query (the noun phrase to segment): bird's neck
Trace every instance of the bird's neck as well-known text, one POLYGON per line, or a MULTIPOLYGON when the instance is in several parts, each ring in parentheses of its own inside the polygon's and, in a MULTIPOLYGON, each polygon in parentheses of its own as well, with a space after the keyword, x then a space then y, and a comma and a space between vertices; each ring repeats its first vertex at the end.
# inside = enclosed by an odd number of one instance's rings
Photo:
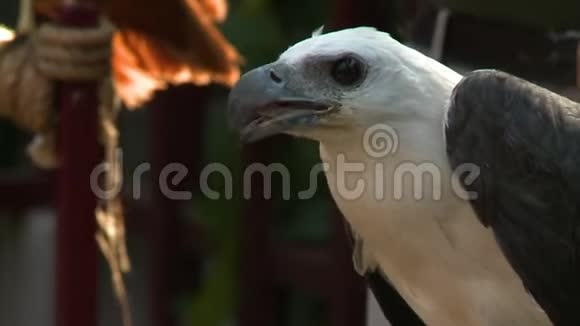
POLYGON ((443 119, 444 113, 442 109, 439 120, 406 120, 378 122, 372 125, 353 128, 333 138, 329 137, 320 141, 320 145, 327 155, 333 159, 342 156, 346 159, 359 162, 384 162, 390 164, 399 164, 407 162, 421 163, 428 162, 447 168, 448 167, 445 144, 443 119))
POLYGON ((463 205, 452 189, 452 171, 447 157, 444 130, 444 119, 448 105, 448 101, 457 78, 443 79, 430 91, 437 92, 437 96, 433 93, 430 101, 428 113, 410 118, 376 120, 371 123, 354 126, 333 137, 325 137, 320 140, 321 159, 330 166, 331 173, 327 173, 327 177, 338 179, 342 178, 341 167, 356 168, 357 164, 365 170, 360 172, 351 172, 345 178, 352 183, 349 187, 353 187, 359 179, 368 184, 373 184, 371 188, 386 187, 388 193, 382 201, 404 209, 404 207, 424 207, 429 210, 442 205, 463 205), (430 179, 420 190, 424 198, 443 198, 447 200, 424 200, 425 206, 405 205, 415 200, 403 201, 395 199, 399 190, 407 196, 414 194, 417 189, 412 179, 423 178, 430 179), (376 169, 381 169, 383 174, 376 175, 376 169), (377 182, 381 183, 378 187, 377 182))

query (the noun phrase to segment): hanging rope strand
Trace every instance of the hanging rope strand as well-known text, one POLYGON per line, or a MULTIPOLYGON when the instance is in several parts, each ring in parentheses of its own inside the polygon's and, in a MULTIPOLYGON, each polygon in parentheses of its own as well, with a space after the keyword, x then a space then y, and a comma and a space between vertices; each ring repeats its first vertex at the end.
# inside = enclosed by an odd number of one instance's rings
MULTIPOLYGON (((22 0, 18 29, 19 33, 26 34, 4 48, 0 53, 0 114, 10 118, 21 127, 36 134, 34 141, 28 146, 28 153, 36 164, 45 168, 55 168, 59 164, 56 150, 55 131, 57 127, 58 114, 53 101, 55 93, 53 81, 100 81, 100 92, 99 123, 101 131, 101 141, 105 150, 104 162, 110 167, 107 171, 105 181, 106 189, 120 189, 122 180, 120 158, 117 150, 119 143, 119 134, 117 126, 117 115, 120 107, 114 104, 115 95, 110 77, 110 45, 114 27, 103 19, 98 26, 91 28, 77 28, 49 23, 35 26, 32 0, 22 0)), ((109 266, 114 292, 120 307, 124 326, 132 326, 132 318, 124 276, 131 268, 126 246, 125 226, 121 198, 117 195, 99 202, 95 212, 98 228, 95 235, 96 241, 109 266)))

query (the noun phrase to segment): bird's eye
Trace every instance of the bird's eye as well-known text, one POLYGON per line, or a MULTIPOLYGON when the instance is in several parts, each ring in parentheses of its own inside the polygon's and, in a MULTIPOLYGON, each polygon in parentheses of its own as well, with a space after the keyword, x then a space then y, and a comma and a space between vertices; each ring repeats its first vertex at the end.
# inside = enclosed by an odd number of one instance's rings
POLYGON ((343 86, 351 86, 357 83, 361 80, 363 76, 364 70, 363 64, 357 59, 353 57, 349 56, 340 59, 334 62, 332 67, 331 74, 332 78, 339 84, 343 86))

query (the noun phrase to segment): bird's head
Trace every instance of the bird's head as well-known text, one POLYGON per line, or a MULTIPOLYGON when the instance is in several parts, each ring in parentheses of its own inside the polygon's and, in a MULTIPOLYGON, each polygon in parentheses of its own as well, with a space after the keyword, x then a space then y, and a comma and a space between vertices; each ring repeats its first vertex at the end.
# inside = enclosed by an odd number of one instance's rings
POLYGON ((375 123, 411 119, 432 119, 440 113, 431 108, 438 103, 434 93, 442 100, 448 97, 452 87, 461 77, 446 67, 399 43, 387 34, 368 27, 361 27, 321 35, 317 34, 291 47, 281 55, 277 61, 257 68, 245 73, 229 95, 228 114, 231 124, 240 131, 243 140, 251 142, 280 133, 285 133, 322 141, 326 136, 353 129, 364 128, 375 123))

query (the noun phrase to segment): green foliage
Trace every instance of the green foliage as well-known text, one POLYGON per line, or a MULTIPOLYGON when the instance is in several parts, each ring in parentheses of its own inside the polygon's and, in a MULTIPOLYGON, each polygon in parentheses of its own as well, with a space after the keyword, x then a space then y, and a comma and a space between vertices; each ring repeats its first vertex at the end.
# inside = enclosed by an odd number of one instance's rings
POLYGON ((560 0, 554 1, 534 0, 448 0, 446 2, 452 9, 474 15, 500 20, 519 23, 536 27, 545 28, 563 29, 572 28, 580 28, 580 1, 576 0, 560 0))
MULTIPOLYGON (((241 197, 226 198, 226 186, 225 179, 217 173, 209 181, 209 186, 223 196, 216 200, 200 195, 195 200, 195 205, 198 211, 199 218, 196 222, 200 223, 206 232, 211 254, 206 264, 205 273, 199 291, 192 296, 188 314, 188 324, 195 325, 217 326, 226 324, 234 316, 237 294, 237 268, 238 254, 237 250, 238 240, 238 226, 242 202, 241 197)), ((226 104, 220 101, 208 113, 204 139, 211 140, 205 145, 204 156, 208 163, 219 163, 228 168, 234 181, 240 181, 241 168, 237 143, 237 136, 227 130, 223 108, 226 104)), ((240 194, 240 184, 234 184, 234 194, 240 194)))
POLYGON ((0 24, 4 24, 10 27, 15 27, 17 23, 19 6, 19 0, 0 0, 0 24))
POLYGON ((289 318, 288 325, 305 326, 321 326, 329 324, 328 317, 323 314, 326 308, 323 303, 323 298, 315 296, 310 293, 302 291, 299 289, 292 289, 289 294, 288 307, 289 307, 288 312, 289 318))
POLYGON ((327 0, 317 1, 302 0, 284 1, 260 0, 243 0, 232 5, 228 18, 222 29, 226 36, 239 50, 246 60, 245 71, 273 60, 289 45, 310 35, 312 31, 324 24, 327 19, 327 0))
POLYGON ((21 220, 22 220, 18 214, 14 212, 0 211, 0 247, 3 241, 10 239, 15 235, 21 226, 21 220))
POLYGON ((0 157, 0 169, 24 169, 23 162, 28 159, 25 156, 24 151, 28 138, 24 133, 16 128, 12 122, 5 119, 0 119, 0 147, 2 150, 2 154, 0 157))
MULTIPOLYGON (((210 105, 204 136, 206 140, 204 158, 207 164, 220 163, 228 167, 233 177, 233 198, 213 200, 199 195, 194 201, 199 218, 198 222, 205 228, 211 254, 208 258, 200 289, 188 301, 187 321, 189 325, 220 326, 234 320, 237 303, 238 249, 238 232, 243 199, 242 176, 238 135, 230 131, 225 122, 226 92, 216 92, 215 101, 210 105)), ((239 49, 246 61, 245 70, 273 61, 288 45, 306 37, 325 22, 326 1, 297 0, 293 1, 243 0, 231 5, 229 17, 222 29, 230 41, 239 49)), ((318 192, 312 200, 300 200, 294 195, 310 186, 310 168, 318 162, 318 147, 313 143, 309 144, 288 140, 285 145, 274 153, 277 161, 288 167, 292 176, 291 185, 293 197, 290 201, 282 200, 279 189, 281 185, 272 185, 274 208, 272 221, 276 239, 280 241, 299 241, 303 243, 317 243, 326 238, 328 231, 327 220, 329 201, 323 174, 318 175, 318 192)), ((319 310, 308 295, 294 294, 290 296, 289 314, 293 317, 289 319, 289 325, 304 326, 313 310, 319 310)), ((215 172, 209 179, 209 187, 221 194, 225 194, 226 185, 222 176, 215 172)))

